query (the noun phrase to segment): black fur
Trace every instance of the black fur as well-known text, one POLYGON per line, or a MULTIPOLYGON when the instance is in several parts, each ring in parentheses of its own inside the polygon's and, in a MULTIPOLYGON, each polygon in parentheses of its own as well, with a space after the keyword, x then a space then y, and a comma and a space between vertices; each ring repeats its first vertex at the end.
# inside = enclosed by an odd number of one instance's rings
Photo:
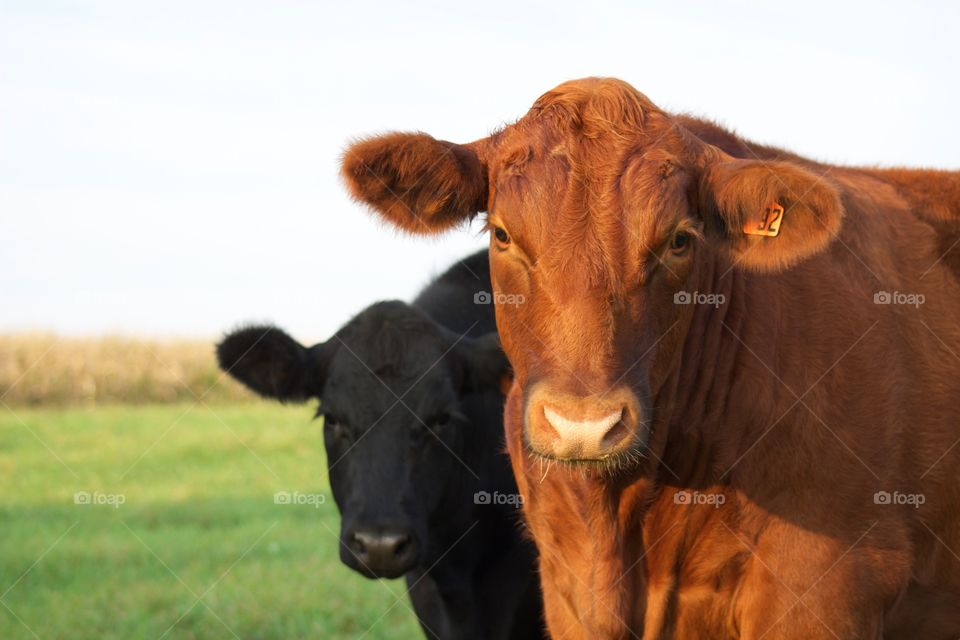
POLYGON ((520 533, 519 509, 509 504, 475 504, 475 493, 516 495, 517 491, 504 449, 500 380, 508 368, 496 337, 486 250, 460 261, 425 288, 411 305, 396 300, 375 303, 353 318, 329 340, 308 349, 274 327, 251 327, 229 334, 216 348, 222 368, 261 395, 295 403, 317 397, 325 420, 325 438, 331 487, 342 516, 341 560, 367 577, 406 577, 413 606, 428 638, 539 638, 544 636, 534 548, 520 533), (383 540, 386 533, 410 539, 375 567, 358 535, 383 540), (480 292, 486 292, 485 304, 474 301, 480 292))

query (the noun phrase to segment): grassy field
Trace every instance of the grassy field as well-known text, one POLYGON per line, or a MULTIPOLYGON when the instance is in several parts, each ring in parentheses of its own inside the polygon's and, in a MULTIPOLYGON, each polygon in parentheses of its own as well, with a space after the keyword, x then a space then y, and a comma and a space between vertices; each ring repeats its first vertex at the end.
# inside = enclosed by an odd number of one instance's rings
POLYGON ((53 408, 0 407, 0 638, 160 639, 165 638, 421 638, 401 581, 368 581, 340 564, 337 555, 338 515, 327 486, 320 423, 310 420, 311 409, 257 403, 207 404, 186 402, 160 405, 53 408), (324 505, 274 504, 277 491, 325 496, 324 505), (75 504, 76 493, 88 492, 91 504, 75 504))

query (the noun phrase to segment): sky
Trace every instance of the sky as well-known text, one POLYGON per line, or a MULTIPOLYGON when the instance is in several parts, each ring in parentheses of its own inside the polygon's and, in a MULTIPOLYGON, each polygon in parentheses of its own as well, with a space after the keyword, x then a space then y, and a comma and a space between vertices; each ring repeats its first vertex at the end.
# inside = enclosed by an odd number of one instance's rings
POLYGON ((212 338, 242 322, 273 321, 302 339, 323 339, 376 299, 408 299, 452 261, 487 243, 477 226, 434 238, 409 238, 386 227, 348 198, 338 176, 338 158, 351 138, 391 130, 422 130, 442 139, 468 143, 521 116, 538 96, 564 80, 591 75, 616 76, 628 81, 663 108, 707 116, 750 138, 835 163, 960 168, 959 82, 960 45, 953 32, 960 19, 960 4, 953 2, 629 2, 383 2, 105 1, 0 0, 0 331, 47 330, 73 335, 114 333, 212 338))

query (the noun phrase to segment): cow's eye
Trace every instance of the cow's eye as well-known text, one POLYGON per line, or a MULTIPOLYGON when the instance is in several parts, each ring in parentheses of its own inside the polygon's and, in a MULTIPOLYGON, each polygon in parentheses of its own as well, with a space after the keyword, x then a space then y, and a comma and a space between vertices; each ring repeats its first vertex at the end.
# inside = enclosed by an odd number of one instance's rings
POLYGON ((448 424, 450 420, 450 415, 446 412, 442 412, 436 415, 432 421, 432 424, 437 427, 442 427, 448 424))
POLYGON ((502 249, 507 247, 510 243, 510 239, 509 235, 503 228, 498 226, 493 226, 493 233, 495 241, 498 247, 502 249))
POLYGON ((428 434, 432 433, 429 423, 424 423, 417 419, 411 426, 411 431, 413 438, 412 443, 415 445, 420 444, 425 439, 428 434))
POLYGON ((674 254, 679 255, 685 253, 690 244, 690 236, 687 232, 681 231, 676 232, 671 240, 670 247, 671 250, 674 254))
POLYGON ((337 440, 343 440, 348 439, 348 431, 340 420, 330 415, 324 414, 324 432, 330 437, 337 440))

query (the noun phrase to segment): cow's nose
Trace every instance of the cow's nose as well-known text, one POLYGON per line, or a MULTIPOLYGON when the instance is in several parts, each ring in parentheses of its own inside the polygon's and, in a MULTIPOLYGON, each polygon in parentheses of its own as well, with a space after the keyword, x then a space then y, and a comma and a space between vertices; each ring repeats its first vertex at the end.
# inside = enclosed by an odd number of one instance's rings
POLYGON ((347 546, 357 562, 355 568, 374 577, 397 578, 413 568, 417 550, 415 540, 409 533, 398 531, 355 530, 348 535, 347 546))
POLYGON ((631 447, 636 440, 637 428, 640 423, 640 405, 634 393, 624 387, 600 396, 577 396, 555 392, 542 385, 538 385, 531 394, 528 404, 526 420, 527 440, 535 452, 551 457, 566 460, 602 460, 631 447))

